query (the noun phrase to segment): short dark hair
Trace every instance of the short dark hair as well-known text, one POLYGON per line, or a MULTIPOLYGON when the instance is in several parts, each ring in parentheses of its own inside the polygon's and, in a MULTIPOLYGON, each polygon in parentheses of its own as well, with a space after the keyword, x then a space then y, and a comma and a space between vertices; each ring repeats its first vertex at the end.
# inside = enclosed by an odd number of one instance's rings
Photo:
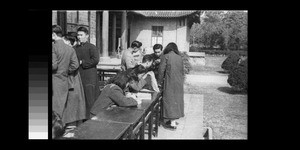
POLYGON ((61 27, 58 25, 52 25, 52 32, 54 32, 57 36, 62 37, 63 32, 61 27))
POLYGON ((143 63, 153 61, 155 59, 151 56, 153 55, 148 54, 144 56, 143 57, 142 61, 143 63))
POLYGON ((177 45, 173 42, 170 43, 166 46, 164 50, 164 54, 167 54, 172 51, 176 53, 178 55, 180 55, 177 45))
POLYGON ((65 35, 64 34, 64 38, 69 41, 70 41, 71 45, 73 45, 76 40, 77 42, 76 37, 77 36, 73 36, 71 35, 73 34, 69 33, 65 35))
POLYGON ((89 33, 88 29, 84 27, 79 27, 77 30, 77 32, 81 31, 88 35, 89 33))
POLYGON ((155 49, 159 49, 162 50, 163 48, 164 47, 160 44, 155 44, 153 47, 153 52, 155 49))
POLYGON ((122 72, 120 72, 116 75, 110 79, 109 80, 107 83, 107 84, 111 84, 111 83, 115 84, 120 87, 120 88, 124 90, 126 86, 126 84, 132 80, 136 80, 138 78, 135 78, 133 73, 132 73, 130 69, 127 70, 122 72))
POLYGON ((138 41, 133 41, 131 44, 131 48, 138 47, 136 48, 140 48, 142 45, 142 43, 138 41))

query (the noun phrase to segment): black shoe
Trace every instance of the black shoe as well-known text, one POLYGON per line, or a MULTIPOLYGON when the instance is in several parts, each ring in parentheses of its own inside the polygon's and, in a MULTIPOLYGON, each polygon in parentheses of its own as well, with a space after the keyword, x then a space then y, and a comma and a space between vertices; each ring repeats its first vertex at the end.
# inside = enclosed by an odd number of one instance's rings
POLYGON ((170 121, 166 121, 168 122, 162 124, 164 128, 172 131, 174 131, 178 128, 176 126, 172 126, 170 121))

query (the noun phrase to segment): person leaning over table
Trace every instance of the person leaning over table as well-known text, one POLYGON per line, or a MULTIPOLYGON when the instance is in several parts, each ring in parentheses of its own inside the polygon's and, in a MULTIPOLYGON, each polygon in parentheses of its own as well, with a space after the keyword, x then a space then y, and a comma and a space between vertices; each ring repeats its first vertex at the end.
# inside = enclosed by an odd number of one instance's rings
POLYGON ((128 86, 131 80, 137 80, 137 77, 127 71, 123 71, 125 72, 118 73, 115 77, 108 81, 108 83, 103 89, 100 95, 92 107, 90 113, 92 117, 96 115, 102 110, 115 105, 119 106, 123 106, 127 107, 132 106, 136 106, 141 103, 141 102, 142 101, 134 96, 129 96, 131 97, 126 96, 124 91, 128 86))
POLYGON ((129 91, 134 93, 138 92, 143 89, 147 89, 152 90, 158 93, 159 91, 158 85, 153 71, 149 70, 152 68, 150 68, 153 62, 153 57, 150 55, 145 55, 142 59, 142 63, 139 65, 137 65, 133 68, 127 69, 130 70, 137 76, 139 80, 137 81, 132 80, 129 86, 129 91))

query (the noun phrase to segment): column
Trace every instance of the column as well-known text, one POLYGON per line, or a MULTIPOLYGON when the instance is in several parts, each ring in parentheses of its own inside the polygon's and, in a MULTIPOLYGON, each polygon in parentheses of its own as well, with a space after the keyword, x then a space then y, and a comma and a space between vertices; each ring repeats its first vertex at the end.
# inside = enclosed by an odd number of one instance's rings
POLYGON ((116 14, 113 14, 112 27, 112 49, 113 55, 116 55, 116 14))
POLYGON ((109 16, 108 11, 103 11, 103 15, 102 28, 102 55, 104 57, 100 58, 100 60, 105 61, 105 62, 109 60, 108 50, 109 40, 108 42, 109 38, 109 34, 108 36, 109 28, 109 16))
POLYGON ((102 54, 102 47, 101 42, 102 44, 101 39, 101 30, 102 32, 101 27, 101 13, 103 12, 97 11, 96 12, 96 45, 99 50, 99 55, 101 58, 102 54))
POLYGON ((127 48, 127 40, 126 42, 127 34, 127 13, 128 12, 124 11, 122 13, 122 19, 121 34, 121 44, 122 50, 128 49, 127 48))

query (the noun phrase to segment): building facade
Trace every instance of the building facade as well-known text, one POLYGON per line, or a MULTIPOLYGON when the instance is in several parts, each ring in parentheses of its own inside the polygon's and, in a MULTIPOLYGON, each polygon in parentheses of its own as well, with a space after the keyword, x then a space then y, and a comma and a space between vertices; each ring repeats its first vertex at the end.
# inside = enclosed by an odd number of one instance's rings
POLYGON ((72 32, 76 32, 77 28, 81 26, 87 27, 90 33, 89 42, 96 45, 100 53, 100 61, 107 60, 107 58, 116 56, 118 48, 122 49, 127 49, 132 41, 137 40, 143 43, 143 48, 152 48, 154 44, 158 43, 163 45, 164 48, 168 43, 173 42, 177 44, 180 51, 189 51, 189 44, 190 26, 188 25, 192 21, 188 18, 200 12, 198 11, 144 11, 110 10, 90 10, 86 11, 82 10, 78 11, 74 10, 70 11, 53 10, 52 13, 52 24, 57 24, 61 26, 64 33, 72 32))

